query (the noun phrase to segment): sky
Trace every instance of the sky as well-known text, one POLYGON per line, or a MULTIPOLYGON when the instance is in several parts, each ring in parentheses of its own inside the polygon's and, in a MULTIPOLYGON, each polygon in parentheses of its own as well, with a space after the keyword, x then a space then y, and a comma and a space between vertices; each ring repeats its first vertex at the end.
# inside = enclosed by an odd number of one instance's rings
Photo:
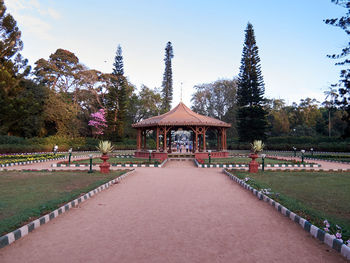
POLYGON ((212 82, 221 79, 231 79, 238 76, 247 22, 253 23, 265 85, 265 96, 269 98, 284 99, 286 103, 299 102, 307 97, 315 98, 321 102, 325 99, 324 92, 334 83, 338 81, 340 68, 333 64, 337 61, 327 58, 327 54, 339 53, 349 41, 344 31, 324 23, 323 19, 339 17, 345 13, 346 9, 336 5, 329 0, 251 0, 247 1, 237 0, 175 0, 127 0, 4 0, 8 12, 15 18, 22 33, 22 39, 24 43, 23 56, 29 59, 31 66, 40 58, 47 58, 59 48, 67 49, 75 54, 83 64, 92 69, 96 69, 106 73, 112 72, 114 58, 118 44, 122 46, 125 75, 139 90, 142 84, 150 88, 161 87, 165 65, 164 61, 166 42, 171 41, 173 45, 174 57, 172 61, 174 90, 173 108, 179 103, 181 98, 181 82, 183 89, 183 102, 190 107, 195 85, 212 82))

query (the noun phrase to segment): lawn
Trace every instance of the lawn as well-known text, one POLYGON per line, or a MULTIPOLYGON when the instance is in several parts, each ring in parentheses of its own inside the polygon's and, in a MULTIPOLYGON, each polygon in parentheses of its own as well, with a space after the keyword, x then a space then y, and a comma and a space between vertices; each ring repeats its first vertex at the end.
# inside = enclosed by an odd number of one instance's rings
POLYGON ((0 172, 0 236, 14 230, 27 222, 31 221, 50 211, 57 209, 61 205, 80 196, 81 194, 86 193, 107 182, 127 172, 125 171, 114 171, 107 175, 96 172, 91 174, 84 172, 20 172, 14 171, 0 172))
MULTIPOLYGON (((126 163, 141 164, 152 163, 150 164, 160 163, 159 160, 153 159, 152 158, 150 163, 149 160, 149 159, 138 158, 130 157, 126 158, 116 157, 111 157, 108 161, 109 163, 114 164, 122 164, 126 163)), ((90 163, 90 160, 89 159, 85 159, 85 160, 72 161, 73 164, 86 164, 90 163)), ((103 161, 99 158, 93 158, 93 164, 103 163, 101 162, 103 161)), ((65 163, 67 162, 66 160, 65 163)))
MULTIPOLYGON (((246 157, 232 156, 234 157, 224 158, 211 158, 211 164, 249 164, 249 162, 253 159, 246 157)), ((291 164, 294 162, 283 160, 278 160, 269 158, 265 158, 265 165, 268 164, 291 164)), ((205 163, 205 164, 209 164, 209 159, 203 159, 205 163)), ((256 159, 257 162, 262 163, 262 159, 260 158, 256 159)))
POLYGON ((302 171, 294 172, 260 172, 257 174, 252 174, 245 172, 230 171, 235 175, 242 179, 246 177, 252 178, 248 182, 251 186, 257 189, 265 189, 270 188, 273 193, 278 193, 278 195, 275 194, 269 195, 274 199, 282 204, 292 211, 302 216, 323 230, 323 222, 326 218, 334 227, 336 223, 346 230, 345 236, 345 240, 350 238, 350 172, 306 172, 302 171))

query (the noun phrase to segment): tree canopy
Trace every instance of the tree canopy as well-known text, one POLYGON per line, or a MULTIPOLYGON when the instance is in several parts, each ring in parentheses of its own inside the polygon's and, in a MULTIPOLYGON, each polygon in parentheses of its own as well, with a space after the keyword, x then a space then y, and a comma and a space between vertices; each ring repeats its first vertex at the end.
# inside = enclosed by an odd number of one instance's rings
MULTIPOLYGON (((328 57, 338 60, 343 59, 335 64, 343 67, 340 72, 340 78, 339 83, 333 85, 333 87, 338 87, 339 96, 337 100, 337 104, 348 113, 342 117, 347 123, 347 127, 343 137, 350 137, 350 69, 346 68, 350 63, 350 59, 348 59, 350 52, 350 42, 348 42, 346 46, 341 51, 339 54, 328 55, 328 57)), ((335 26, 343 29, 348 36, 350 35, 350 0, 331 0, 335 4, 344 7, 347 11, 345 15, 339 18, 326 19, 324 23, 335 26)))

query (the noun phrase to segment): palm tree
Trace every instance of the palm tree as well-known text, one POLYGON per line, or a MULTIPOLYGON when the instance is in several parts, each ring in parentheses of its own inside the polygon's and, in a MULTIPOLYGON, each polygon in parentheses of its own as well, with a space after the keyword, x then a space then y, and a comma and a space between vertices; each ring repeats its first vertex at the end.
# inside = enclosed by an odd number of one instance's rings
POLYGON ((323 93, 326 95, 325 100, 322 104, 328 109, 328 116, 329 120, 328 123, 328 127, 329 137, 331 137, 331 111, 336 108, 337 96, 338 98, 337 90, 331 87, 326 91, 323 93), (330 100, 327 100, 328 99, 330 100))

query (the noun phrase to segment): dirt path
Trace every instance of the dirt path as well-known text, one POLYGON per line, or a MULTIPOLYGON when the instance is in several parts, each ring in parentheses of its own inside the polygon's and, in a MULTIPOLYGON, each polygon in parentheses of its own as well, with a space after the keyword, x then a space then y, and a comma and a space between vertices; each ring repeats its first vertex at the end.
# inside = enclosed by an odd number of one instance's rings
POLYGON ((346 262, 341 255, 314 239, 297 225, 273 209, 266 203, 258 200, 251 194, 222 174, 221 169, 197 169, 187 166, 191 163, 181 162, 171 162, 165 169, 142 168, 136 170, 135 174, 89 200, 77 208, 62 215, 36 230, 31 234, 0 250, 0 263, 13 262, 129 262, 250 262, 346 262))
MULTIPOLYGON (((61 161, 53 160, 55 161, 50 161, 46 162, 23 165, 14 166, 1 168, 0 169, 16 170, 29 169, 47 169, 52 170, 50 169, 61 170, 88 170, 88 167, 52 167, 51 164, 56 164, 61 161)), ((306 160, 306 162, 315 163, 321 164, 321 167, 309 168, 299 167, 294 167, 293 170, 299 170, 308 169, 319 170, 350 169, 350 164, 330 162, 315 160, 306 160)), ((187 164, 183 161, 172 161, 166 163, 166 167, 170 167, 180 165, 185 165, 188 167, 195 167, 193 162, 187 164), (178 162, 178 164, 175 163, 178 162)), ((286 168, 280 167, 265 167, 266 170, 272 170, 291 169, 287 167, 286 168)), ((301 158, 295 157, 297 158, 291 157, 277 157, 281 159, 301 161, 301 158)), ((114 170, 120 169, 120 167, 110 167, 114 170)), ((97 166, 92 169, 99 169, 97 166)))
MULTIPOLYGON (((342 163, 330 162, 318 160, 305 160, 306 162, 311 163, 316 163, 321 165, 321 167, 317 168, 312 168, 316 170, 321 169, 325 170, 336 169, 350 169, 350 164, 342 163)), ((278 157, 279 159, 292 160, 301 161, 301 158, 297 157, 278 157)), ((305 168, 300 168, 303 169, 305 168)))

